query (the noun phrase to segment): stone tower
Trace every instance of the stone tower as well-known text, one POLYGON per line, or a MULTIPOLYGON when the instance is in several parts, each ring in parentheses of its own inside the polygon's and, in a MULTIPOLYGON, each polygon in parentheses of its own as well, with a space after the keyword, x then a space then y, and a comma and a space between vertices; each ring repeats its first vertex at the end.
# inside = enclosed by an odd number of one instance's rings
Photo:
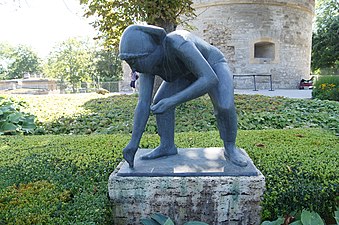
MULTIPOLYGON (((309 78, 310 72, 312 31, 312 22, 314 14, 315 0, 194 0, 193 6, 196 10, 197 17, 192 23, 197 29, 192 32, 196 34, 217 47, 225 54, 233 73, 240 74, 267 73, 272 74, 273 88, 296 88, 302 78, 309 78)), ((249 88, 253 87, 253 81, 251 77, 235 79, 235 87, 240 88, 249 88)), ((268 77, 256 77, 258 88, 269 88, 268 77)))

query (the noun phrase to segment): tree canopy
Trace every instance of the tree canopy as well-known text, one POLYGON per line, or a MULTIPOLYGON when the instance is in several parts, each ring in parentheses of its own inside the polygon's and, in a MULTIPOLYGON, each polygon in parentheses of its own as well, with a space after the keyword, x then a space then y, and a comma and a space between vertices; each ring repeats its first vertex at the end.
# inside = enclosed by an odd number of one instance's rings
POLYGON ((320 70, 324 73, 331 74, 339 74, 339 43, 338 39, 339 35, 339 6, 336 0, 317 0, 316 17, 316 22, 312 40, 312 71, 320 70))
POLYGON ((93 26, 99 30, 100 34, 98 38, 104 39, 106 47, 114 47, 118 46, 120 37, 123 31, 128 25, 139 22, 145 22, 149 24, 160 26, 164 28, 168 31, 173 31, 178 24, 187 24, 185 19, 192 19, 195 15, 192 7, 193 1, 191 0, 127 0, 123 1, 117 0, 106 1, 98 0, 80 0, 80 3, 84 5, 86 10, 85 15, 86 17, 97 16, 93 26))
POLYGON ((117 81, 121 79, 122 77, 122 66, 121 61, 118 57, 117 53, 111 50, 99 49, 101 50, 96 51, 95 56, 95 71, 96 81, 100 77, 101 82, 106 82, 117 81))
POLYGON ((8 44, 1 43, 0 46, 0 79, 18 79, 23 78, 25 74, 37 74, 41 73, 42 69, 41 70, 42 60, 38 56, 38 55, 31 47, 24 45, 20 45, 16 47, 13 47, 8 44))
POLYGON ((91 43, 87 40, 83 40, 75 38, 71 38, 56 45, 47 58, 44 69, 44 74, 49 77, 60 79, 62 87, 66 82, 71 84, 74 93, 80 86, 81 82, 85 82, 112 81, 116 81, 120 79, 122 75, 121 61, 118 58, 115 52, 104 50, 95 43, 91 43))
POLYGON ((91 80, 91 76, 93 73, 93 55, 86 42, 73 38, 71 38, 57 45, 48 57, 46 66, 45 67, 45 72, 46 76, 60 79, 62 83, 67 81, 72 84, 73 92, 80 86, 80 82, 86 82, 91 80))

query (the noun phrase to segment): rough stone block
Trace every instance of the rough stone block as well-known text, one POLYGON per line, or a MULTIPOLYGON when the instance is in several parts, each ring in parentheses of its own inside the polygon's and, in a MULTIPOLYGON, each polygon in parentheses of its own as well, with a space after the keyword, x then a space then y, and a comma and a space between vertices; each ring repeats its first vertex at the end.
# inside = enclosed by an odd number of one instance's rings
POLYGON ((224 158, 222 149, 214 148, 208 148, 206 149, 180 149, 178 155, 161 159, 145 161, 138 159, 140 155, 145 153, 146 150, 139 151, 138 155, 136 156, 135 169, 129 169, 126 162, 122 162, 110 176, 108 186, 110 199, 112 204, 114 224, 120 225, 131 224, 140 224, 139 220, 156 212, 164 214, 172 218, 177 225, 181 225, 188 221, 196 220, 205 222, 211 225, 216 224, 243 225, 260 224, 260 203, 265 187, 265 178, 255 167, 251 161, 247 168, 237 167, 238 176, 228 175, 233 173, 228 161, 224 158), (176 161, 172 168, 165 161, 176 161), (140 172, 140 170, 149 170, 149 168, 155 168, 149 173, 140 172), (191 162, 196 162, 196 167, 192 166, 191 162), (255 173, 248 173, 254 169, 255 173), (155 170, 158 172, 151 174, 155 170))

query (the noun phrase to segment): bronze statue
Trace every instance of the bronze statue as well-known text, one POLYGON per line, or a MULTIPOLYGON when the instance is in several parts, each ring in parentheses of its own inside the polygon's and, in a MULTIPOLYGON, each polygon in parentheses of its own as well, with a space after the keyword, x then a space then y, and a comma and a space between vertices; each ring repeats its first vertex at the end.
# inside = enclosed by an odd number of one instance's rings
POLYGON ((220 135, 224 143, 226 157, 235 164, 243 167, 247 165, 247 159, 235 146, 237 131, 237 117, 234 102, 234 93, 232 76, 224 56, 220 50, 187 31, 183 30, 178 30, 167 34, 163 28, 147 25, 130 25, 123 33, 120 44, 120 58, 128 63, 132 70, 140 73, 139 82, 139 100, 135 110, 132 137, 129 143, 123 150, 123 156, 132 169, 134 165, 134 158, 151 111, 155 114, 161 145, 141 158, 145 160, 153 159, 164 156, 177 155, 177 148, 174 142, 175 112, 175 107, 182 103, 199 97, 207 93, 212 101, 220 135), (152 94, 155 75, 159 76, 164 80, 152 101, 152 94))

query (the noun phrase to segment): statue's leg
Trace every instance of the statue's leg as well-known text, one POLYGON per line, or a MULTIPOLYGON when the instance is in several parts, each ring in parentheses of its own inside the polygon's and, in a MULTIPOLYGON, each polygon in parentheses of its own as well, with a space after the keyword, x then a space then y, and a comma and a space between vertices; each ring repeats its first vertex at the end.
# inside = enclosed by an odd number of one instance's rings
POLYGON ((225 149, 225 157, 229 158, 231 162, 239 166, 246 166, 248 162, 245 156, 236 148, 237 124, 237 117, 236 110, 234 102, 234 96, 233 81, 231 73, 228 66, 225 62, 216 64, 212 67, 219 79, 219 84, 208 93, 212 101, 219 131, 221 139, 223 140, 225 149))
MULTIPOLYGON (((160 114, 156 114, 156 119, 158 131, 160 138, 160 145, 149 153, 142 156, 141 159, 153 159, 158 158, 164 156, 168 156, 177 154, 177 148, 175 145, 174 140, 175 118, 175 108, 168 110, 164 113, 160 114)), ((169 97, 182 90, 186 88, 190 84, 187 80, 179 79, 173 82, 163 82, 158 91, 154 99, 154 104, 158 103, 161 99, 169 97)))

